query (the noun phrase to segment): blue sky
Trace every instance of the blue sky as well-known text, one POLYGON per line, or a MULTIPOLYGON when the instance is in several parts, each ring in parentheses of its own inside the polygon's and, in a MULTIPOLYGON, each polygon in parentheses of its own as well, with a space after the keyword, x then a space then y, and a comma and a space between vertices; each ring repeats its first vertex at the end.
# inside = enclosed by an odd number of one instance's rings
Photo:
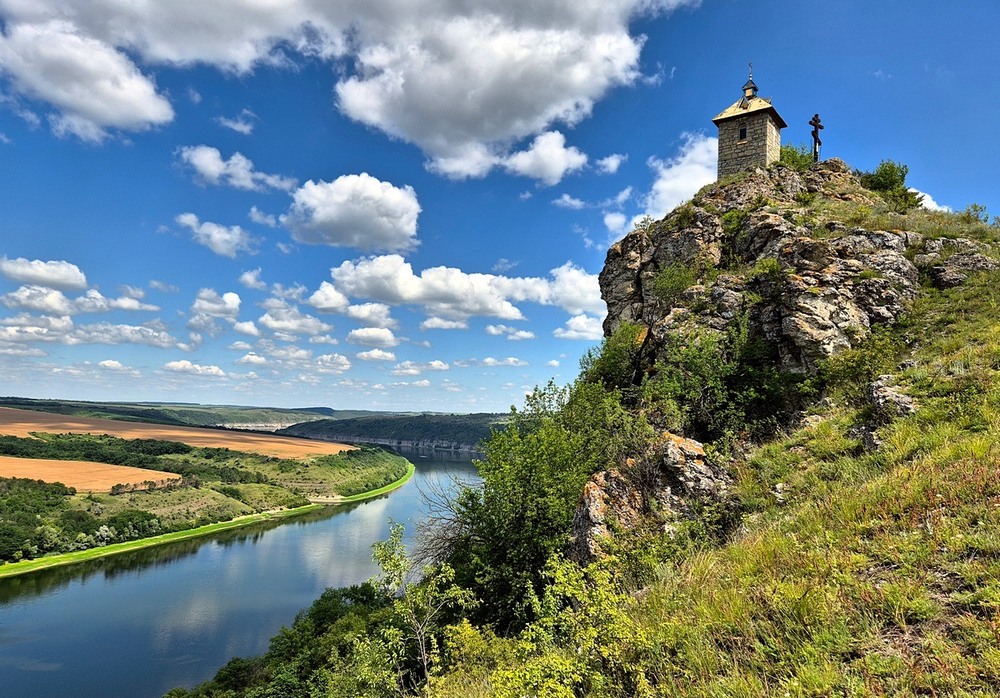
POLYGON ((986 0, 853 2, 689 0, 345 0, 333 1, 185 0, 140 4, 111 0, 0 0, 0 394, 102 400, 157 400, 390 410, 505 411, 535 385, 574 378, 582 355, 599 341, 604 308, 596 281, 607 249, 641 215, 661 216, 714 178, 716 146, 711 118, 738 98, 751 60, 756 82, 788 123, 783 143, 806 143, 813 112, 825 123, 823 154, 866 170, 889 158, 910 165, 909 183, 938 205, 961 210, 973 201, 1000 215, 997 181, 1000 5, 986 0))

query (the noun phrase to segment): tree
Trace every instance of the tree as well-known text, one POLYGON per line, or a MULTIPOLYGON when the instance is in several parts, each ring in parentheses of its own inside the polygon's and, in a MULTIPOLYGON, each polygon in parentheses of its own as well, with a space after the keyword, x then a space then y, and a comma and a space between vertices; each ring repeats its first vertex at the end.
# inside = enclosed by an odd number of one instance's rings
POLYGON ((879 194, 893 210, 901 213, 921 205, 923 195, 911 190, 906 186, 905 181, 908 171, 908 166, 889 160, 883 160, 873 172, 857 172, 863 186, 879 194))

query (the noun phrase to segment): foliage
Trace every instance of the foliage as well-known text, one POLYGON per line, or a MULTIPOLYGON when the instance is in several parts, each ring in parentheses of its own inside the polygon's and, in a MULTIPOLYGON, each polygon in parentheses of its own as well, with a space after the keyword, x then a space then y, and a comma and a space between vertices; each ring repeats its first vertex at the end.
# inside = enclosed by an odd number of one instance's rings
POLYGON ((622 323, 599 347, 590 349, 581 360, 581 377, 584 382, 599 383, 610 390, 627 388, 641 381, 641 368, 640 361, 642 347, 646 339, 648 331, 645 327, 632 323, 622 323))
POLYGON ((807 171, 814 163, 813 155, 810 147, 804 144, 795 145, 787 144, 780 147, 779 162, 792 168, 798 171, 807 171))
POLYGON ((454 567, 458 584, 473 591, 481 603, 471 616, 502 628, 519 627, 534 619, 545 582, 543 572, 547 560, 565 547, 574 509, 585 481, 593 472, 624 464, 626 457, 641 450, 652 434, 645 420, 622 407, 617 392, 607 390, 602 384, 581 381, 566 389, 550 384, 528 396, 524 412, 514 412, 507 430, 496 432, 487 444, 485 457, 478 465, 483 481, 480 489, 466 489, 455 502, 455 526, 444 534, 450 537, 445 560, 454 567))
POLYGON ((464 415, 436 414, 402 415, 376 415, 339 419, 326 419, 299 424, 281 430, 277 433, 316 438, 354 442, 370 439, 397 442, 420 442, 455 445, 465 448, 474 448, 489 436, 491 429, 499 424, 503 416, 491 413, 477 413, 464 415))
POLYGON ((879 194, 894 211, 901 213, 919 206, 923 196, 911 191, 905 185, 905 180, 908 173, 908 166, 889 160, 883 160, 873 172, 857 172, 863 186, 879 194))
POLYGON ((690 264, 678 263, 673 263, 661 269, 654 278, 652 282, 652 290, 655 296, 659 299, 668 307, 672 307, 678 305, 685 291, 697 282, 697 274, 690 264))

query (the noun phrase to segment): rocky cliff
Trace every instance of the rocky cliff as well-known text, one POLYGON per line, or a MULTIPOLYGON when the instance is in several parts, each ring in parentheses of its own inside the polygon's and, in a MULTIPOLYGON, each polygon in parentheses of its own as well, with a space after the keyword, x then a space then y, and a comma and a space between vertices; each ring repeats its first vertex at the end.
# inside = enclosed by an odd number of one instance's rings
MULTIPOLYGON (((939 288, 961 284, 970 272, 997 268, 997 263, 984 254, 983 243, 934 233, 932 225, 919 232, 907 228, 908 217, 893 213, 873 215, 880 203, 876 194, 866 189, 843 161, 832 159, 803 172, 781 165, 742 174, 708 186, 662 220, 639 226, 610 248, 599 283, 609 311, 603 327, 608 338, 625 326, 636 328, 637 349, 631 382, 639 386, 676 355, 677 347, 700 338, 726 335, 736 328, 766 348, 775 369, 800 376, 814 375, 824 360, 862 343, 877 326, 894 324, 918 293, 921 274, 939 288)), ((654 516, 661 524, 689 510, 693 501, 726 499, 728 477, 722 464, 707 464, 699 442, 663 431, 663 438, 646 454, 636 454, 642 468, 599 472, 591 478, 575 514, 572 556, 582 561, 600 553, 600 540, 615 528, 630 528, 654 516)), ((889 376, 869 391, 876 413, 886 414, 894 404, 886 395, 889 376)))

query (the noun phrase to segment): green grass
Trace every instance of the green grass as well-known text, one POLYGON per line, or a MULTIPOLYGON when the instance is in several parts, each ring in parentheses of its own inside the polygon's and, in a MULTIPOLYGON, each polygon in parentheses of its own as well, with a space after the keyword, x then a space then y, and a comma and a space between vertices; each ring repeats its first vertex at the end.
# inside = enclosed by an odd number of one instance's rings
POLYGON ((18 575, 58 566, 62 566, 154 546, 203 536, 264 521, 294 517, 323 508, 322 504, 310 504, 296 508, 271 512, 264 512, 242 516, 235 519, 162 535, 95 548, 0 565, 0 578, 18 575))

